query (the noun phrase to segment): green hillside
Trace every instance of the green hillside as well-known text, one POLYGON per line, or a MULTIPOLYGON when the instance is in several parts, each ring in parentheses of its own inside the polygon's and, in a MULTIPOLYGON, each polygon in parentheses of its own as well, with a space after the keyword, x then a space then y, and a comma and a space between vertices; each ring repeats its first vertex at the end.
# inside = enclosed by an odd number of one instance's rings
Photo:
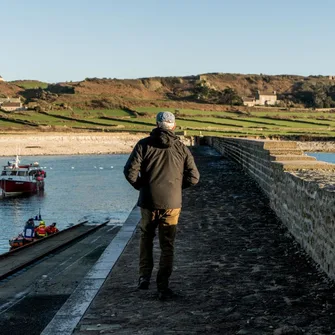
MULTIPOLYGON (((234 108, 223 112, 186 109, 174 110, 170 108, 164 108, 175 113, 177 121, 177 132, 183 132, 187 135, 208 135, 261 138, 295 138, 311 139, 316 138, 333 139, 335 134, 335 114, 325 111, 324 112, 309 110, 302 112, 269 109, 267 112, 255 109, 246 113, 234 108)), ((163 108, 155 107, 142 107, 132 111, 119 109, 111 110, 62 110, 36 111, 32 110, 17 112, 0 112, 0 126, 2 130, 8 129, 15 130, 58 131, 75 131, 120 132, 150 132, 155 125, 155 114, 163 108)))

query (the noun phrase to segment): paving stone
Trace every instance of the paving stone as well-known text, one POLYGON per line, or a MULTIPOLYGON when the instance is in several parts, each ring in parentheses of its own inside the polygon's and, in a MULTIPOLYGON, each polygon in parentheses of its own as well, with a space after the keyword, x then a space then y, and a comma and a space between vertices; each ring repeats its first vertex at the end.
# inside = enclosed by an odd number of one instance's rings
POLYGON ((77 335, 106 333, 111 334, 252 334, 256 335, 271 334, 335 334, 335 286, 297 244, 284 227, 269 206, 269 201, 254 181, 242 171, 238 165, 224 157, 218 156, 207 147, 197 147, 193 150, 201 175, 201 181, 197 186, 183 191, 183 207, 177 232, 174 269, 170 285, 179 295, 178 299, 163 302, 158 301, 154 283, 159 257, 158 241, 155 242, 155 267, 151 285, 148 291, 138 291, 136 288, 138 277, 139 229, 135 232, 104 284, 74 331, 77 335), (98 324, 103 325, 99 330, 98 324))

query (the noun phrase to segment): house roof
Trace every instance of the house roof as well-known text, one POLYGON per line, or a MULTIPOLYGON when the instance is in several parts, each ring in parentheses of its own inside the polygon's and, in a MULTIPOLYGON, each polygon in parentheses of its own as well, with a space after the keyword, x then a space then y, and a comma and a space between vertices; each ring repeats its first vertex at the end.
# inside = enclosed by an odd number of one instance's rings
POLYGON ((264 92, 266 91, 262 92, 259 91, 258 94, 261 95, 272 96, 276 96, 277 94, 272 91, 273 92, 264 92))
POLYGON ((21 103, 15 102, 5 102, 0 106, 5 107, 21 107, 21 103))

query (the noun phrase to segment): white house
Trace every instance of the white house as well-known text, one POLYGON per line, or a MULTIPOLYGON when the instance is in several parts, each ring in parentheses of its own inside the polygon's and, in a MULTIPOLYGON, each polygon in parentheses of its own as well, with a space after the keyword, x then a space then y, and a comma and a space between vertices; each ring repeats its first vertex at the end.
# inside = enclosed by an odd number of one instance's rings
POLYGON ((0 109, 4 110, 5 111, 9 111, 24 110, 25 108, 22 104, 21 99, 19 98, 12 98, 6 97, 8 98, 0 98, 0 109))
POLYGON ((275 105, 277 101, 277 96, 276 91, 270 92, 266 92, 260 93, 262 92, 258 91, 256 97, 256 104, 261 105, 275 105))
POLYGON ((242 100, 243 98, 243 103, 245 106, 249 106, 250 107, 255 106, 256 100, 255 98, 249 97, 243 97, 242 100))
POLYGON ((13 111, 20 110, 24 109, 21 102, 5 102, 1 104, 0 108, 5 111, 13 111))
POLYGON ((272 105, 276 105, 279 101, 278 99, 277 101, 277 96, 276 91, 270 92, 260 92, 258 89, 256 97, 243 97, 243 101, 244 105, 248 106, 263 105, 268 105, 266 106, 272 105))

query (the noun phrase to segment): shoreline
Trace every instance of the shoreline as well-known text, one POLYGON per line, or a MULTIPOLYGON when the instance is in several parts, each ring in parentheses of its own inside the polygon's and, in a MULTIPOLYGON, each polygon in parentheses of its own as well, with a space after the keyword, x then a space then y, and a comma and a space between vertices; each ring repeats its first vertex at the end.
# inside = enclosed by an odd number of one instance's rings
POLYGON ((62 155, 83 155, 114 154, 126 154, 131 152, 133 148, 139 140, 149 135, 142 133, 135 134, 127 133, 94 133, 90 132, 84 133, 58 133, 48 133, 0 134, 0 156, 13 156, 17 155, 22 156, 62 155))
MULTIPOLYGON (((122 132, 118 133, 88 132, 72 132, 68 133, 62 132, 27 132, 23 133, 0 133, 0 157, 13 156, 17 155, 22 156, 65 155, 88 155, 111 154, 129 154, 139 140, 149 135, 149 133, 126 133, 122 132)), ((331 141, 327 142, 323 141, 307 141, 305 142, 297 141, 297 147, 306 152, 314 152, 335 153, 335 142, 331 141)), ((184 138, 180 139, 187 145, 191 145, 192 140, 184 138)))

